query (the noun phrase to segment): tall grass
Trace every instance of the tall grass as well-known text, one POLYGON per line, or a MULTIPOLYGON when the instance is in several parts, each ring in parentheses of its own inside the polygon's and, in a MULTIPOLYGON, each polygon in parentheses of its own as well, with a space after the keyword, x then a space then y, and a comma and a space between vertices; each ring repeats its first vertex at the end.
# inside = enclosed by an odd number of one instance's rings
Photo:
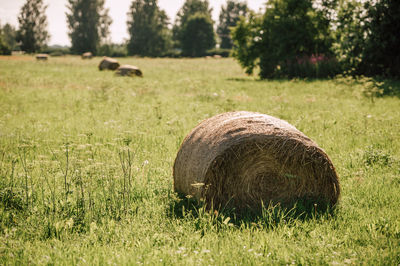
POLYGON ((396 264, 400 263, 400 132, 399 97, 382 95, 371 100, 362 82, 350 79, 305 81, 299 80, 260 81, 245 75, 232 59, 151 59, 123 58, 121 62, 139 66, 144 71, 144 79, 117 77, 111 72, 100 72, 96 69, 99 58, 84 61, 77 57, 50 58, 49 62, 37 62, 25 56, 0 58, 0 261, 4 264, 290 264, 396 264), (332 213, 310 211, 301 217, 292 210, 284 210, 268 205, 260 216, 237 217, 232 213, 219 210, 209 212, 188 198, 180 198, 172 190, 172 165, 180 144, 185 136, 199 121, 219 113, 234 110, 258 111, 287 120, 317 142, 328 153, 338 170, 343 190, 339 207, 332 213))

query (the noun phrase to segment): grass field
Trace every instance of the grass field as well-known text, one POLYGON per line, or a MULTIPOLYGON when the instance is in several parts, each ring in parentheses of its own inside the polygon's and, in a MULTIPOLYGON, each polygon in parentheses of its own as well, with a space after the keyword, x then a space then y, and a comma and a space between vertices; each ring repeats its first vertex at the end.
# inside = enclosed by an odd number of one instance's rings
POLYGON ((143 70, 144 78, 117 77, 111 72, 100 72, 97 68, 99 58, 84 61, 77 57, 50 58, 49 62, 37 62, 30 56, 0 57, 0 264, 83 264, 121 264, 180 265, 339 264, 398 265, 400 261, 400 102, 399 96, 368 97, 363 94, 371 85, 369 81, 335 80, 311 81, 295 80, 259 81, 256 77, 247 77, 233 59, 119 59, 123 63, 137 65, 143 70), (250 219, 240 219, 226 213, 209 212, 192 204, 189 199, 181 199, 173 192, 172 166, 179 147, 186 134, 203 119, 231 110, 256 111, 285 119, 314 140, 327 152, 337 169, 342 187, 340 203, 334 213, 319 213, 300 218, 276 208, 266 209, 261 216, 250 219))

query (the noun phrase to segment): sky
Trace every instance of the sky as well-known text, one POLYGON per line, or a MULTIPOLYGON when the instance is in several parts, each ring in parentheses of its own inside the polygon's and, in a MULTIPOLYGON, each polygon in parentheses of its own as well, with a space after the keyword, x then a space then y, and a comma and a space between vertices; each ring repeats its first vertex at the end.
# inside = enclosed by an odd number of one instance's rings
MULTIPOLYGON (((48 6, 46 12, 48 20, 48 30, 51 36, 49 43, 51 45, 57 44, 60 45, 70 45, 70 41, 67 34, 68 31, 65 13, 69 10, 66 8, 67 0, 43 0, 48 6)), ((132 0, 105 0, 105 7, 109 9, 109 14, 113 21, 110 28, 111 34, 111 41, 114 43, 121 43, 128 38, 127 25, 127 13, 132 0)), ((14 26, 18 27, 18 22, 17 18, 21 8, 26 0, 0 0, 0 21, 1 25, 8 23, 14 26)), ((159 0, 158 2, 161 9, 165 10, 169 17, 172 24, 175 19, 175 15, 182 6, 185 0, 159 0)), ((213 10, 212 14, 214 21, 218 22, 218 18, 221 7, 221 5, 225 4, 226 0, 208 0, 213 10)), ((266 0, 248 0, 247 3, 250 8, 256 11, 263 7, 266 0)))

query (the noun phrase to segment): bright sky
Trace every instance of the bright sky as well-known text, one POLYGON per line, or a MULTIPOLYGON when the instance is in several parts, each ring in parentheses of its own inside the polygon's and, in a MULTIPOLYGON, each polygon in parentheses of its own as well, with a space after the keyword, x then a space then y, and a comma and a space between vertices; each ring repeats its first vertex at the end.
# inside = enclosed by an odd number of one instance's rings
MULTIPOLYGON (((48 27, 51 37, 49 44, 69 45, 70 41, 67 34, 68 29, 67 26, 65 13, 69 10, 66 8, 67 0, 44 0, 45 3, 48 4, 47 15, 49 25, 48 27)), ((127 27, 127 13, 132 0, 106 0, 105 3, 106 8, 109 8, 109 14, 113 21, 111 28, 111 38, 113 43, 121 43, 123 40, 128 38, 127 27)), ((15 26, 18 26, 18 22, 17 17, 23 4, 25 3, 25 0, 0 0, 0 23, 3 25, 9 23, 15 26)), ((170 18, 170 22, 173 23, 175 19, 175 15, 182 6, 185 0, 159 0, 159 6, 164 10, 165 10, 170 18)), ((226 0, 208 0, 213 9, 213 18, 217 23, 221 5, 225 4, 226 0)), ((265 0, 248 0, 248 6, 252 9, 257 11, 264 6, 265 0)))

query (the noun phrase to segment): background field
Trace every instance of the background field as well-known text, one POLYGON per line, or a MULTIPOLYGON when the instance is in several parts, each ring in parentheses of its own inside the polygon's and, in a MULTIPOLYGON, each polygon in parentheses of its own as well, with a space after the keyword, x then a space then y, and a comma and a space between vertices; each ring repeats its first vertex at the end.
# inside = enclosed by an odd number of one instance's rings
POLYGON ((400 261, 400 99, 396 96, 370 98, 363 94, 371 81, 356 82, 348 79, 315 81, 294 80, 262 81, 244 75, 236 62, 231 59, 147 59, 125 58, 119 61, 139 66, 144 71, 144 78, 117 77, 111 72, 101 72, 96 69, 100 58, 84 61, 77 57, 50 58, 49 62, 36 62, 30 56, 0 57, 0 264, 182 264, 216 265, 229 264, 375 264, 398 265, 400 261), (259 217, 241 220, 227 213, 209 213, 192 205, 189 199, 180 199, 172 190, 172 166, 179 146, 186 134, 202 120, 219 113, 234 110, 255 111, 275 116, 288 121, 318 143, 331 158, 340 177, 342 188, 340 204, 333 214, 321 213, 303 218, 276 209, 268 209, 259 217))

